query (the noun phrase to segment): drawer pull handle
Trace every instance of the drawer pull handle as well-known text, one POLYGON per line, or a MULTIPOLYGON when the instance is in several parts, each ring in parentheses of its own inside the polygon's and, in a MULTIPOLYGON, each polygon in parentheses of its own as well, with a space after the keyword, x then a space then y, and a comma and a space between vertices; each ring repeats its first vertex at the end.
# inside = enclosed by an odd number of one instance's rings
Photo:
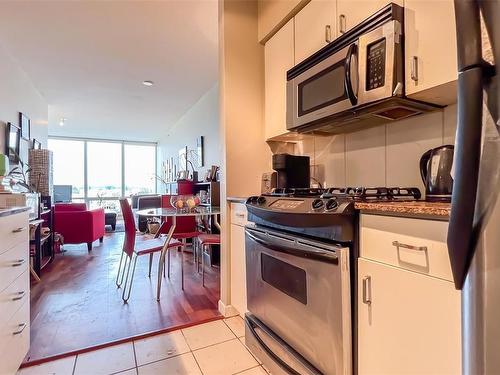
POLYGON ((27 323, 23 323, 18 325, 19 329, 18 330, 13 332, 13 335, 18 335, 22 333, 27 326, 27 323))
POLYGON ((235 215, 240 218, 244 218, 246 216, 242 213, 236 213, 235 215))
POLYGON ((20 291, 22 292, 18 292, 15 297, 12 298, 13 301, 17 301, 22 299, 26 295, 26 291, 20 291))
POLYGON ((19 233, 24 231, 28 228, 26 227, 21 227, 17 228, 11 231, 14 233, 19 233))
POLYGON ((411 250, 426 252, 428 250, 427 246, 415 246, 402 243, 398 241, 393 241, 392 244, 394 246, 399 250, 399 248, 403 248, 411 250))
POLYGON ((331 26, 332 25, 325 25, 325 41, 326 43, 330 43, 332 41, 331 26))
POLYGON ((362 281, 362 300, 364 304, 371 305, 372 300, 371 297, 371 276, 365 276, 362 281))
POLYGON ((345 33, 347 28, 346 23, 346 16, 343 14, 342 13, 339 17, 339 31, 342 35, 343 34, 345 33))
POLYGON ((416 56, 412 56, 411 65, 411 72, 410 76, 413 81, 418 82, 418 57, 416 56))
POLYGON ((18 267, 24 264, 27 261, 24 259, 20 259, 16 261, 12 264, 12 267, 18 267))

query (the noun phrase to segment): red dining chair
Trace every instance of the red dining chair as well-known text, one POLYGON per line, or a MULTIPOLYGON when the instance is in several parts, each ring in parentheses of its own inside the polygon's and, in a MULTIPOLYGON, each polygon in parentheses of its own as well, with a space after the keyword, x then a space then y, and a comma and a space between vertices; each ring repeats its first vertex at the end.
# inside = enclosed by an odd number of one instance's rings
MULTIPOLYGON (((125 276, 122 298, 124 302, 127 302, 130 296, 136 265, 138 257, 144 255, 150 255, 149 264, 149 277, 151 277, 151 272, 153 256, 155 252, 161 252, 166 241, 161 238, 157 237, 151 239, 136 241, 136 236, 137 232, 134 219, 133 212, 127 199, 120 199, 120 203, 125 225, 125 234, 124 243, 116 280, 117 287, 120 288, 125 276), (133 266, 130 281, 128 283, 130 269, 132 262, 133 266)), ((182 243, 175 240, 171 240, 168 245, 168 249, 181 247, 182 243)))
POLYGON ((220 235, 218 234, 202 234, 197 237, 200 247, 201 251, 202 269, 202 285, 205 286, 205 263, 204 261, 206 252, 205 251, 213 245, 220 245, 220 235))
MULTIPOLYGON (((188 216, 182 217, 176 217, 176 226, 172 237, 177 240, 181 240, 182 244, 181 251, 184 252, 187 246, 187 239, 193 239, 193 252, 195 264, 197 264, 197 260, 196 258, 197 252, 195 248, 195 243, 194 239, 203 233, 197 230, 196 219, 194 216, 188 216)), ((162 208, 173 208, 170 202, 171 195, 162 195, 162 208)), ((171 218, 167 218, 165 224, 161 226, 160 232, 163 234, 168 233, 172 224, 171 218)), ((168 277, 170 277, 170 252, 167 255, 167 269, 168 277)), ((183 262, 181 265, 181 272, 182 290, 184 290, 184 273, 183 262)))

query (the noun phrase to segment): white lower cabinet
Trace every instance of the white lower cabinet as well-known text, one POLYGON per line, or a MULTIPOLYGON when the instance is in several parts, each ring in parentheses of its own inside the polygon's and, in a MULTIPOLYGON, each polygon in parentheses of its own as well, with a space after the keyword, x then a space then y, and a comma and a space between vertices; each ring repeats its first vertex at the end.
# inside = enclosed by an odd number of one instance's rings
POLYGON ((246 223, 246 208, 244 204, 232 203, 231 206, 232 217, 230 233, 231 259, 231 267, 230 271, 231 277, 231 304, 238 312, 243 317, 247 309, 246 278, 245 241, 245 230, 244 226, 246 223))
POLYGON ((28 212, 25 211, 0 218, 0 375, 14 375, 27 353, 30 345, 30 293, 29 250, 29 235, 28 212))
POLYGON ((420 374, 461 374, 461 327, 460 292, 455 290, 452 282, 377 262, 365 259, 358 259, 358 374, 420 374))

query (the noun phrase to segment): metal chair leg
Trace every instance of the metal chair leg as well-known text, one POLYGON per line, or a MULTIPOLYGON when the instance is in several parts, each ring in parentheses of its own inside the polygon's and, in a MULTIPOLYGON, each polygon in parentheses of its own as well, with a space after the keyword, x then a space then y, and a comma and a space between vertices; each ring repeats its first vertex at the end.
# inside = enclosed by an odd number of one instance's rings
POLYGON ((119 278, 122 264, 124 253, 125 252, 122 252, 119 265, 116 279, 115 283, 117 287, 120 287, 119 278))
POLYGON ((184 246, 182 246, 181 249, 181 288, 184 292, 184 246))
POLYGON ((201 253, 202 261, 202 285, 204 288, 205 284, 205 247, 208 245, 202 245, 201 253))
POLYGON ((165 259, 165 254, 163 250, 160 254, 160 257, 158 267, 157 289, 157 301, 160 301, 161 284, 162 280, 161 274, 165 259))
MULTIPOLYGON (((122 297, 122 299, 124 299, 124 295, 126 290, 129 276, 130 267, 132 263, 132 261, 131 257, 130 257, 126 256, 128 257, 125 259, 124 269, 123 273, 125 274, 125 270, 126 270, 126 274, 124 282, 122 297), (126 266, 127 260, 128 258, 128 267, 126 266)), ((125 303, 125 300, 124 301, 125 303)))
POLYGON ((170 252, 171 252, 169 248, 167 256, 167 275, 170 280, 170 252))
MULTIPOLYGON (((125 303, 127 302, 130 297, 133 282, 138 256, 136 255, 134 259, 134 264, 132 270, 131 278, 129 283, 128 284, 128 290, 127 297, 125 298, 127 287, 127 281, 125 284, 125 288, 124 286, 122 298, 125 303)), ((132 259, 130 259, 130 264, 132 263, 132 259)), ((128 271, 127 273, 127 280, 128 278, 128 271)), ((129 264, 129 268, 130 270, 130 266, 129 264)))
POLYGON ((201 261, 200 257, 202 256, 202 247, 200 243, 198 238, 193 239, 196 243, 196 253, 197 255, 196 260, 197 258, 196 265, 196 269, 199 275, 200 271, 201 273, 200 266, 201 261))
POLYGON ((151 278, 152 265, 153 261, 153 255, 155 254, 151 253, 149 257, 149 270, 148 277, 151 278))
POLYGON ((120 288, 123 283, 124 278, 127 266, 127 263, 128 257, 126 254, 122 253, 122 257, 120 261, 120 264, 116 282, 117 288, 120 288), (122 261, 124 258, 123 264, 122 266, 122 261), (121 273, 121 278, 120 275, 120 271, 121 273))

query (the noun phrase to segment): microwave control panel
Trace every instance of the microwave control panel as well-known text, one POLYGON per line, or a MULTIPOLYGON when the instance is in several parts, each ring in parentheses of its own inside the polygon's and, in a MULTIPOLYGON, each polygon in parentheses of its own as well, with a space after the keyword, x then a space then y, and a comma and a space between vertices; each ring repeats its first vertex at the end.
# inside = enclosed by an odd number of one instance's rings
POLYGON ((366 75, 367 73, 366 82, 366 91, 372 90, 385 85, 385 68, 386 46, 386 42, 385 38, 371 44, 367 46, 367 54, 366 75))

